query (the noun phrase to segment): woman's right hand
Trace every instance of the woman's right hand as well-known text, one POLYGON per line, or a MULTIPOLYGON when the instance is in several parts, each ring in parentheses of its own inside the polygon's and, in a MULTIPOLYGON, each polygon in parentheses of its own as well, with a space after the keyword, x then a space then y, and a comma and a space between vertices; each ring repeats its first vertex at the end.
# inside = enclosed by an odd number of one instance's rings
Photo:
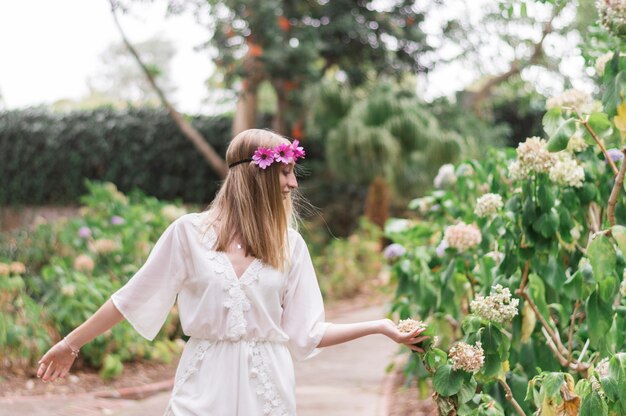
POLYGON ((39 361, 39 367, 37 373, 37 377, 41 378, 44 382, 53 381, 59 378, 65 378, 76 358, 72 350, 65 340, 61 340, 48 350, 39 361))
POLYGON ((420 336, 420 334, 426 330, 426 327, 417 327, 411 333, 406 333, 399 331, 396 324, 391 319, 384 319, 380 321, 381 323, 381 333, 399 344, 403 344, 412 350, 418 352, 423 353, 424 349, 416 345, 431 337, 427 336, 420 336))

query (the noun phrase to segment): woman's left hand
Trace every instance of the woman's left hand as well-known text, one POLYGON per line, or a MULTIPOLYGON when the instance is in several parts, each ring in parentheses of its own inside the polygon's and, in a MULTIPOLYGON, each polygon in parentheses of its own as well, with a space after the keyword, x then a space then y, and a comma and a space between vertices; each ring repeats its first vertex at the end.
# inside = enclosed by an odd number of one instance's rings
POLYGON ((381 322, 381 333, 399 344, 404 344, 412 350, 423 354, 424 350, 416 345, 429 338, 429 336, 418 336, 427 329, 424 327, 418 327, 413 331, 408 333, 400 332, 394 322, 389 319, 383 319, 381 322))

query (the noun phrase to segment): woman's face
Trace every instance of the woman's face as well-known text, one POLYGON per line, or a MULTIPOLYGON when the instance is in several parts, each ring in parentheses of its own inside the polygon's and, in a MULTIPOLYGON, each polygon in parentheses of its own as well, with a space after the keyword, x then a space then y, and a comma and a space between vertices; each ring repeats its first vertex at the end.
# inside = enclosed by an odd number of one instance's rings
POLYGON ((290 164, 282 164, 281 168, 281 172, 279 176, 280 182, 280 186, 283 197, 283 201, 288 196, 291 190, 297 188, 298 184, 294 172, 294 163, 290 164))

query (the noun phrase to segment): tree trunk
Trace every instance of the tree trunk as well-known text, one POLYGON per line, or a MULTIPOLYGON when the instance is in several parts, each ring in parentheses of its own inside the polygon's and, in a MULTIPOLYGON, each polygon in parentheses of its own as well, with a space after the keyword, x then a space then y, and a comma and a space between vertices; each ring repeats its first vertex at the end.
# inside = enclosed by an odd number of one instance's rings
POLYGON ((256 127, 256 121, 258 109, 258 104, 257 93, 259 85, 267 78, 263 62, 259 58, 263 55, 263 50, 259 45, 255 44, 252 35, 246 41, 248 49, 242 64, 245 71, 245 75, 242 81, 242 88, 238 98, 235 116, 233 120, 232 132, 233 136, 245 130, 256 127))
POLYGON ((251 88, 250 83, 244 80, 237 104, 235 115, 233 119, 232 133, 233 137, 242 131, 256 127, 257 109, 258 105, 257 94, 257 87, 251 88))
POLYGON ((272 123, 272 129, 276 132, 283 135, 287 134, 287 130, 285 116, 286 111, 288 107, 287 93, 285 90, 285 81, 280 80, 272 83, 276 94, 277 100, 277 105, 276 112, 273 118, 272 123))
POLYGON ((379 176, 370 183, 365 204, 365 212, 364 214, 367 219, 378 226, 382 230, 389 215, 389 207, 390 203, 389 188, 385 179, 379 176))

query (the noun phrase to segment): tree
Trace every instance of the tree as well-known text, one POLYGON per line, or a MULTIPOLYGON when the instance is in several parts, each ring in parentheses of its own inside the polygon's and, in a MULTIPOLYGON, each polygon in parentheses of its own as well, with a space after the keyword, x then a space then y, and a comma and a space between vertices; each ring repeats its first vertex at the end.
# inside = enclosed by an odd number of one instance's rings
POLYGON ((198 131, 178 112, 167 98, 165 92, 157 84, 155 78, 156 74, 154 68, 145 63, 140 56, 137 50, 127 37, 117 17, 116 11, 121 6, 114 0, 110 0, 112 16, 125 45, 138 66, 140 68, 149 84, 157 95, 160 101, 181 131, 192 143, 204 157, 218 175, 225 177, 228 169, 225 162, 221 157, 198 131))
POLYGON ((526 88, 537 89, 545 95, 558 93, 562 87, 590 81, 579 61, 581 54, 579 47, 582 30, 588 26, 595 17, 589 10, 588 5, 592 0, 567 1, 559 0, 501 0, 494 2, 484 2, 478 12, 476 8, 470 9, 469 4, 461 2, 447 3, 442 7, 432 7, 427 17, 435 19, 439 15, 449 15, 453 9, 461 9, 457 16, 443 22, 432 34, 438 36, 442 42, 438 50, 456 51, 444 59, 435 53, 430 58, 443 70, 448 64, 462 69, 466 73, 474 71, 475 79, 459 96, 459 101, 463 106, 484 117, 490 115, 489 100, 496 92, 498 86, 511 81, 526 88), (525 82, 519 83, 519 78, 525 82))
MULTIPOLYGON (((128 102, 134 105, 159 105, 158 95, 152 87, 128 49, 124 42, 117 42, 109 46, 100 56, 101 63, 99 75, 89 80, 89 86, 92 94, 105 96, 112 102, 128 102)), ((176 52, 174 46, 171 41, 160 37, 155 37, 142 42, 138 42, 133 45, 144 61, 153 76, 158 82, 160 88, 168 95, 176 91, 170 76, 170 63, 176 52)))
POLYGON ((408 71, 423 71, 427 69, 421 62, 421 54, 430 48, 420 27, 424 15, 409 1, 397 0, 387 3, 384 10, 375 9, 371 2, 342 0, 310 2, 243 0, 209 1, 212 11, 214 33, 210 43, 217 49, 216 65, 224 72, 227 85, 238 86, 239 96, 233 131, 237 132, 255 125, 258 88, 264 80, 270 83, 276 94, 277 106, 272 125, 275 130, 285 133, 288 125, 300 121, 303 106, 301 90, 319 80, 330 70, 337 69, 352 85, 359 85, 371 78, 384 74, 396 75, 408 71))

